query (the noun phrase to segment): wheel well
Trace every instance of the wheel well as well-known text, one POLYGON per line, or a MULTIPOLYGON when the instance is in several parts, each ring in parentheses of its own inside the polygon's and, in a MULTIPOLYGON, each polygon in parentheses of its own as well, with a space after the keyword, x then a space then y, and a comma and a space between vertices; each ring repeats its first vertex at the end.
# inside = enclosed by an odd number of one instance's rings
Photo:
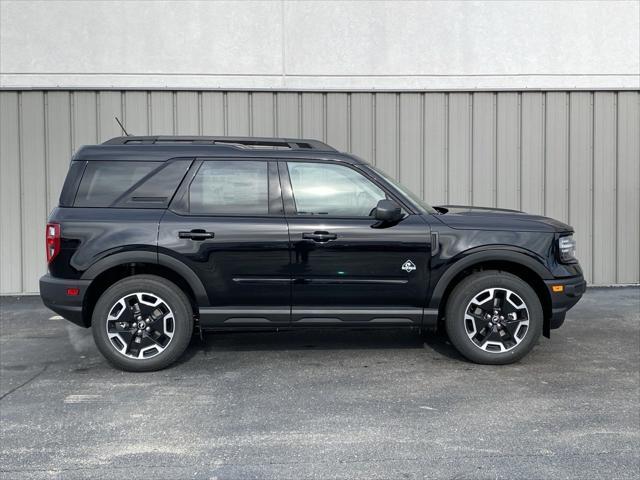
POLYGON ((110 268, 101 273, 92 281, 83 301, 83 321, 87 327, 91 325, 91 320, 94 308, 99 298, 104 291, 116 282, 124 278, 140 274, 150 274, 162 277, 174 283, 186 294, 190 301, 193 309, 194 314, 198 314, 198 306, 194 292, 186 280, 174 271, 162 265, 145 263, 127 263, 110 268))
POLYGON ((450 281, 445 290, 439 304, 438 311, 438 319, 444 318, 445 310, 448 299, 453 290, 463 279, 472 274, 477 272, 489 270, 498 270, 508 272, 520 278, 532 287, 540 299, 543 310, 545 324, 549 322, 552 314, 551 299, 547 288, 544 282, 536 272, 526 266, 514 262, 504 261, 488 261, 475 264, 461 271, 450 281))

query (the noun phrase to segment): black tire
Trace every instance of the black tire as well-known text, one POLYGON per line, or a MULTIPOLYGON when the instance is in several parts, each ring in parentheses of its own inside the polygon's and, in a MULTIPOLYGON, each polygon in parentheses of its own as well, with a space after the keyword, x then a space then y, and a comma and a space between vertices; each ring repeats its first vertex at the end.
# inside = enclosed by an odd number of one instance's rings
MULTIPOLYGON (((446 305, 445 322, 446 330, 450 340, 460 353, 470 361, 481 364, 497 365, 514 363, 530 352, 539 339, 542 331, 543 323, 543 311, 539 298, 531 286, 520 278, 507 272, 493 270, 475 273, 462 280, 453 290, 446 305), (502 347, 491 345, 491 348, 504 348, 508 351, 487 351, 477 344, 481 343, 486 347, 482 332, 492 331, 480 320, 465 320, 465 313, 470 303, 478 295, 490 288, 505 289, 509 290, 519 296, 528 311, 528 318, 529 324, 517 344, 515 337, 504 329, 503 324, 493 329, 490 339, 499 338, 500 332, 495 329, 499 328, 505 331, 505 336, 511 341, 502 347), (469 335, 476 331, 481 332, 472 339, 469 335), (483 339, 478 342, 477 337, 483 339)), ((517 329, 515 335, 524 331, 517 329)), ((517 325, 517 321, 512 322, 517 325)))
MULTIPOLYGON (((98 348, 105 358, 114 366, 123 370, 139 372, 160 370, 175 362, 185 351, 191 339, 194 327, 193 312, 190 301, 182 290, 173 283, 161 277, 150 275, 135 275, 121 280, 110 287, 102 294, 95 306, 92 317, 92 329, 95 342, 98 348), (114 345, 107 332, 107 319, 110 313, 120 299, 142 292, 157 296, 172 312, 171 332, 172 336, 162 351, 149 358, 132 358, 119 351, 115 344, 122 343, 117 338, 114 345)), ((151 343, 151 339, 147 339, 146 343, 151 343)), ((129 333, 123 332, 123 337, 129 333)))

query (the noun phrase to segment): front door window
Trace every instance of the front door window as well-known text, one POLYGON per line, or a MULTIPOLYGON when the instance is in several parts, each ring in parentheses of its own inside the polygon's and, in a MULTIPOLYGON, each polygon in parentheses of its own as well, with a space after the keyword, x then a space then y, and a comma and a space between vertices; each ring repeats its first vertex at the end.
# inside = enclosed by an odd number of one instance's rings
POLYGON ((386 198, 385 193, 378 187, 364 176, 350 168, 342 165, 319 163, 289 162, 288 167, 296 208, 298 215, 320 215, 338 217, 366 217, 371 216, 379 200, 386 198))

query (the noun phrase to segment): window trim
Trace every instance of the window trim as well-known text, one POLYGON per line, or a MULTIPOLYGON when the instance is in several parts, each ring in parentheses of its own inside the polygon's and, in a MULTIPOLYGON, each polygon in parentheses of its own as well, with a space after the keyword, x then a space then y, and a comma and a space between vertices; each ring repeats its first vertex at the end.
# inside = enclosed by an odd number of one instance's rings
POLYGON ((242 158, 199 157, 195 159, 189 170, 175 194, 173 200, 169 206, 168 209, 177 215, 188 217, 210 217, 233 218, 266 218, 283 217, 284 213, 284 209, 282 201, 281 188, 278 176, 276 161, 260 157, 242 158), (206 162, 230 162, 232 161, 243 161, 262 162, 267 164, 267 183, 268 196, 267 198, 268 214, 214 213, 194 213, 190 212, 188 197, 190 187, 201 167, 206 162))
POLYGON ((287 163, 319 163, 343 166, 351 169, 363 176, 384 192, 388 197, 394 201, 410 215, 416 213, 411 205, 409 205, 394 192, 367 171, 359 168, 355 165, 343 162, 327 160, 309 159, 282 159, 278 162, 278 166, 282 191, 282 197, 284 204, 285 217, 318 219, 375 220, 370 216, 348 216, 326 215, 302 214, 297 213, 297 209, 294 198, 292 185, 289 174, 287 163))

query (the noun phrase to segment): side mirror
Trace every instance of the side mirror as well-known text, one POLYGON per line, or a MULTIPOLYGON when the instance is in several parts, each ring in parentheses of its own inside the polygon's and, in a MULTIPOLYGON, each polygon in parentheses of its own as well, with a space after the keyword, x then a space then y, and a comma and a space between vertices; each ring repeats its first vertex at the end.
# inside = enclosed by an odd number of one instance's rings
POLYGON ((381 199, 378 203, 375 210, 375 218, 381 222, 388 223, 395 223, 401 220, 403 217, 400 206, 391 200, 385 199, 381 199))

